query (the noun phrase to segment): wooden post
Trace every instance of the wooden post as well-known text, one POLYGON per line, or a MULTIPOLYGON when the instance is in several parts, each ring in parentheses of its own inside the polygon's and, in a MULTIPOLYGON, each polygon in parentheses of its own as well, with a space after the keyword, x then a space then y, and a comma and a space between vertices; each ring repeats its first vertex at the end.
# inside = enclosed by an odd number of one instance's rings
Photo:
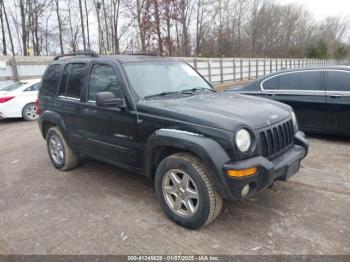
POLYGON ((213 81, 212 80, 211 75, 211 63, 210 59, 207 60, 208 70, 208 74, 209 82, 213 81))
POLYGON ((243 78, 243 61, 244 60, 240 59, 240 79, 242 82, 243 78))
POLYGON ((236 63, 234 58, 233 61, 233 81, 236 81, 236 63))
POLYGON ((223 75, 223 60, 221 57, 220 62, 220 82, 223 83, 224 82, 223 75))
POLYGON ((251 77, 251 61, 249 58, 248 65, 249 69, 248 70, 248 78, 250 81, 251 77))

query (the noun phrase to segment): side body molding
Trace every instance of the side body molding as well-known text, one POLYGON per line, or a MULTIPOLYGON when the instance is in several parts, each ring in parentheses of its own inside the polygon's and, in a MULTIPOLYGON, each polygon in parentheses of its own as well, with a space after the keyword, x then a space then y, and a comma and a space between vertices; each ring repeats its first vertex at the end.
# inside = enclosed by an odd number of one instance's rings
POLYGON ((229 191, 227 187, 227 183, 224 183, 223 165, 231 160, 221 145, 212 139, 196 133, 173 129, 158 129, 148 139, 146 144, 144 157, 145 161, 146 173, 147 177, 153 178, 154 174, 154 169, 153 164, 158 152, 161 148, 168 147, 176 148, 180 150, 190 152, 199 157, 208 171, 208 174, 215 187, 217 192, 221 194, 223 198, 228 198, 229 191))

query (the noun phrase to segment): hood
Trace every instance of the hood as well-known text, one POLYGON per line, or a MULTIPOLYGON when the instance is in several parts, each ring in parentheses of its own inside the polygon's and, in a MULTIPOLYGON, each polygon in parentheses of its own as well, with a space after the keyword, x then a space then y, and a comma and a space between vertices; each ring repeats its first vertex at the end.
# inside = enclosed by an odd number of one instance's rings
POLYGON ((204 93, 187 97, 175 97, 152 100, 145 100, 138 102, 138 110, 141 112, 193 123, 232 131, 241 125, 245 125, 255 130, 273 124, 290 117, 291 108, 284 104, 266 99, 226 92, 220 93, 204 93))

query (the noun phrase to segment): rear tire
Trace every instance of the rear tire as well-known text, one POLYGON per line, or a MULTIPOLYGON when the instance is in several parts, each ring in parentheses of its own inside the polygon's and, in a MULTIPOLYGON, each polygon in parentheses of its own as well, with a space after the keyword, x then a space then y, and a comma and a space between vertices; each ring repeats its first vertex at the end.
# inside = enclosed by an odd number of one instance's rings
POLYGON ((220 213, 223 201, 221 196, 215 190, 214 186, 210 180, 206 169, 200 160, 194 155, 187 153, 176 153, 162 160, 157 169, 155 177, 155 184, 156 192, 162 208, 168 217, 176 223, 186 228, 195 229, 205 226, 213 222, 220 213))
POLYGON ((39 117, 39 116, 36 112, 36 108, 35 103, 30 103, 25 106, 24 107, 22 111, 22 115, 24 119, 24 120, 29 121, 33 121, 38 119, 39 117))
POLYGON ((72 151, 67 143, 58 127, 51 127, 48 131, 46 135, 47 147, 49 156, 54 166, 58 169, 62 171, 66 171, 75 168, 78 164, 79 160, 78 159, 78 155, 72 151))

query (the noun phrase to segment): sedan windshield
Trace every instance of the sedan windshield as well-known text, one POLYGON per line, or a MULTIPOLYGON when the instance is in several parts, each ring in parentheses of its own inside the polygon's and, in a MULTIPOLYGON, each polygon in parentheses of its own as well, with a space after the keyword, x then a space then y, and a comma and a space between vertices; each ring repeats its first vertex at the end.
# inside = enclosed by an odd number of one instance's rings
POLYGON ((26 82, 18 82, 14 83, 8 86, 1 88, 0 87, 0 91, 13 91, 17 89, 26 84, 26 82))
POLYGON ((193 69, 185 63, 181 62, 163 62, 165 61, 157 62, 154 61, 150 62, 135 62, 123 64, 130 83, 135 92, 139 97, 144 98, 181 93, 186 94, 199 90, 209 90, 214 91, 210 85, 193 69))

